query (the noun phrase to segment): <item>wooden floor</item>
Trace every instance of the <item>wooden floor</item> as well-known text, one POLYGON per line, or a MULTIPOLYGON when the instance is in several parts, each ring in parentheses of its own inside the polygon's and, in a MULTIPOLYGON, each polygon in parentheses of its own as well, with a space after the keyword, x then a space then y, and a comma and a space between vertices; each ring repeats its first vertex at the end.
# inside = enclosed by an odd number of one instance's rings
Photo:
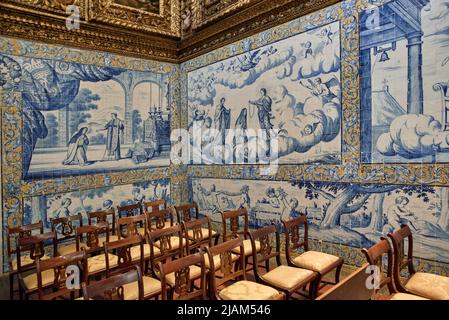
MULTIPOLYGON (((0 276, 0 300, 9 300, 9 278, 7 274, 0 276)), ((352 266, 344 265, 341 271, 341 275, 340 279, 342 280, 345 278, 350 274, 356 270, 356 268, 352 266)), ((334 274, 333 272, 331 273, 325 277, 325 281, 326 280, 333 282, 334 280, 334 274)), ((324 292, 332 286, 329 285, 320 290, 320 294, 324 293, 324 292)), ((248 278, 252 280, 252 272, 249 272, 249 276, 248 278)), ((295 298, 299 299, 303 299, 303 298, 299 296, 295 296, 295 298)), ((15 299, 18 299, 18 295, 16 292, 15 299)), ((36 297, 31 297, 31 299, 35 298, 36 297)))

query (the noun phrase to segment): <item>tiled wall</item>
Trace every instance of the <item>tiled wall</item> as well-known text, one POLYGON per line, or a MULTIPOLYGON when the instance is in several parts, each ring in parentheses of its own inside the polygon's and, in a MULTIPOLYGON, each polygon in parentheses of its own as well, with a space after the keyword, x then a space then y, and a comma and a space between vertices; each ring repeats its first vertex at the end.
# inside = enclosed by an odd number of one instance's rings
MULTIPOLYGON (((269 176, 261 165, 239 162, 225 166, 218 164, 213 157, 205 157, 202 162, 189 167, 191 197, 214 219, 218 219, 220 210, 235 209, 244 206, 250 209, 252 227, 258 227, 303 213, 307 214, 311 222, 311 237, 323 243, 330 252, 341 252, 349 263, 360 264, 360 248, 369 246, 402 223, 410 224, 416 239, 415 253, 420 269, 448 275, 449 221, 449 165, 449 95, 447 91, 449 24, 449 12, 443 1, 366 0, 362 1, 346 1, 263 32, 190 61, 182 65, 182 107, 186 127, 200 126, 206 134, 211 127, 219 130, 212 136, 205 134, 201 146, 207 151, 213 140, 222 138, 222 129, 279 129, 279 169, 269 176)), ((247 147, 250 140, 233 141, 235 147, 247 147)), ((235 160, 237 155, 230 153, 225 160, 235 160)))

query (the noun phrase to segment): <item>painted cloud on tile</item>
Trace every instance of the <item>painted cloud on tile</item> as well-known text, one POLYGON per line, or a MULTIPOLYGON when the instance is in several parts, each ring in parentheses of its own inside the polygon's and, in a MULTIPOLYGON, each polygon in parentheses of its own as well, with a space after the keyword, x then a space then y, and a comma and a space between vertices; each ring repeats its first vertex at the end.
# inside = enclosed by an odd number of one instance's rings
POLYGON ((381 236, 399 228, 402 223, 409 224, 414 234, 415 244, 415 255, 419 257, 449 263, 449 255, 447 249, 449 242, 449 188, 422 186, 362 185, 343 183, 327 183, 299 181, 295 183, 276 181, 225 180, 215 179, 193 179, 192 184, 193 200, 198 203, 200 211, 210 216, 213 221, 221 222, 220 211, 233 210, 243 207, 248 208, 250 216, 250 227, 259 228, 272 223, 280 224, 281 220, 295 217, 302 213, 307 214, 310 225, 310 238, 357 247, 369 247, 378 241, 381 236))
MULTIPOLYGON (((340 24, 336 22, 251 51, 251 42, 247 41, 246 45, 248 52, 198 69, 188 73, 189 127, 200 126, 203 131, 202 150, 212 149, 218 141, 225 141, 225 129, 249 129, 267 131, 278 128, 278 134, 280 163, 336 163, 340 162, 341 144, 341 97, 340 74, 340 24), (219 132, 215 136, 207 134, 208 129, 215 129, 219 132)), ((234 149, 249 142, 242 138, 242 142, 234 142, 234 149)))
POLYGON ((54 177, 84 173, 92 173, 141 167, 169 166, 170 130, 169 85, 168 75, 65 62, 17 57, 0 56, 0 66, 2 71, 1 84, 4 89, 16 88, 22 92, 23 122, 23 166, 24 178, 54 177))
POLYGON ((382 163, 424 162, 428 163, 449 162, 449 98, 448 87, 449 57, 448 53, 449 37, 449 9, 446 1, 436 0, 411 1, 393 0, 384 5, 377 11, 362 14, 360 19, 361 27, 362 144, 362 158, 363 162, 382 163), (379 21, 379 25, 372 25, 372 21, 379 21))
POLYGON ((87 223, 87 213, 90 212, 109 209, 140 202, 164 199, 171 204, 170 189, 170 180, 156 180, 150 182, 136 183, 131 185, 113 186, 103 188, 84 190, 80 190, 68 193, 52 195, 38 196, 24 199, 24 224, 33 223, 42 220, 47 229, 51 227, 49 219, 74 215, 81 213, 87 223))

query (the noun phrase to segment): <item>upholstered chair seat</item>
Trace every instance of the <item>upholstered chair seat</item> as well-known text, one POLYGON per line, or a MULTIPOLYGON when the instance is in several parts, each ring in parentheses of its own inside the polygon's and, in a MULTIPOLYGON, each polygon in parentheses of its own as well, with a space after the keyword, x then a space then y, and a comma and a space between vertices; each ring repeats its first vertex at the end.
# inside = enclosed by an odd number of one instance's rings
MULTIPOLYGON (((30 291, 34 290, 38 288, 38 281, 36 272, 31 274, 23 278, 23 283, 26 290, 30 291)), ((45 287, 51 285, 54 281, 54 270, 47 270, 43 272, 42 273, 42 286, 45 287)))
MULTIPOLYGON (((179 241, 180 243, 179 237, 175 236, 171 236, 170 239, 171 246, 173 250, 175 250, 179 248, 179 241)), ((160 248, 161 244, 160 245, 160 241, 156 241, 154 244, 155 248, 160 248)), ((181 239, 183 246, 185 246, 185 239, 183 238, 181 239)))
MULTIPOLYGON (((243 241, 244 250, 244 254, 245 256, 249 256, 252 255, 252 249, 251 240, 249 239, 243 241)), ((257 252, 261 251, 260 250, 260 243, 259 241, 255 241, 255 244, 257 252)), ((239 253, 240 252, 240 248, 236 248, 232 251, 235 253, 239 253)))
MULTIPOLYGON (((144 296, 150 296, 155 294, 161 291, 161 283, 159 280, 149 277, 146 276, 142 277, 143 282, 144 296)), ((134 283, 130 283, 123 286, 124 292, 124 299, 127 300, 138 300, 138 283, 136 282, 132 282, 134 283)))
MULTIPOLYGON (((189 274, 190 279, 193 280, 197 279, 201 277, 201 268, 195 265, 192 265, 188 268, 190 269, 189 274)), ((173 273, 171 273, 166 275, 166 281, 169 285, 174 286, 175 284, 175 274, 173 273)))
MULTIPOLYGON (((58 245, 58 251, 60 255, 66 255, 72 253, 77 252, 76 243, 71 243, 73 244, 62 245, 58 245)), ((83 243, 80 243, 80 250, 83 248, 87 249, 87 245, 83 243)))
MULTIPOLYGON (((141 251, 140 246, 135 246, 130 249, 130 251, 132 260, 135 261, 140 259, 141 251)), ((144 259, 150 258, 151 254, 151 249, 149 244, 143 244, 143 251, 144 259)), ((155 255, 158 255, 160 252, 160 250, 156 248, 155 249, 155 255)))
MULTIPOLYGON (((202 236, 201 240, 209 238, 209 230, 206 228, 202 228, 201 231, 202 236)), ((194 238, 194 230, 189 230, 188 233, 187 232, 189 238, 192 239, 194 238)), ((211 230, 211 237, 213 237, 217 235, 217 232, 213 230, 211 230)))
MULTIPOLYGON (((22 255, 21 260, 21 265, 22 267, 25 266, 32 264, 36 261, 32 259, 31 258, 29 255, 22 255)), ((15 259, 14 258, 11 262, 13 271, 17 270, 17 260, 15 259)), ((49 259, 49 256, 45 255, 40 259, 42 260, 49 259)))
POLYGON ((410 294, 402 293, 396 293, 391 296, 390 300, 429 300, 429 299, 414 295, 410 294))
MULTIPOLYGON (((106 263, 105 256, 106 255, 102 254, 87 259, 88 266, 88 270, 89 274, 94 273, 103 272, 101 271, 106 271, 106 263)), ((118 257, 115 255, 110 254, 108 255, 109 259, 109 268, 113 268, 117 266, 118 264, 118 257)))
POLYGON ((333 255, 315 251, 307 251, 293 259, 293 263, 297 266, 301 268, 311 270, 320 273, 324 272, 331 268, 342 259, 338 257, 333 255))
POLYGON ((410 278, 405 287, 410 293, 433 300, 449 300, 449 277, 442 276, 428 273, 417 272, 410 278))
POLYGON ((262 279, 269 284, 285 290, 290 290, 295 287, 299 284, 305 281, 313 279, 316 275, 314 271, 299 268, 291 267, 282 265, 261 276, 262 279))
POLYGON ((254 282, 248 281, 239 281, 225 288, 219 292, 219 297, 224 300, 273 300, 281 294, 275 289, 271 287, 254 282))
MULTIPOLYGON (((216 270, 219 270, 221 267, 221 259, 219 255, 217 255, 213 257, 214 261, 214 266, 216 270)), ((205 265, 207 269, 210 269, 210 264, 209 259, 207 255, 207 253, 205 253, 204 256, 205 261, 205 265)), ((232 254, 231 257, 232 261, 234 262, 238 260, 239 258, 237 254, 232 254)))
MULTIPOLYGON (((109 242, 114 242, 119 240, 119 237, 116 235, 109 235, 109 242)), ((106 242, 107 242, 107 237, 106 236, 100 237, 98 237, 100 246, 103 246, 103 243, 106 242)))

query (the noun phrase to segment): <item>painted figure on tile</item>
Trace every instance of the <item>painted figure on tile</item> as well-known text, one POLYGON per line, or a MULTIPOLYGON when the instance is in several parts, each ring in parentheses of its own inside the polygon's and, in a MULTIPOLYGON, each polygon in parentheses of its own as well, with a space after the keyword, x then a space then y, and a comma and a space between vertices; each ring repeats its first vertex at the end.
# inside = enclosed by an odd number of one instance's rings
POLYGON ((59 218, 68 217, 71 215, 69 208, 72 203, 72 202, 71 198, 63 198, 61 202, 61 204, 60 208, 58 208, 54 215, 55 218, 59 218))
MULTIPOLYGON (((387 209, 386 217, 387 219, 387 224, 384 225, 383 230, 383 234, 387 234, 396 230, 400 229, 401 226, 404 222, 404 218, 410 222, 410 218, 416 218, 415 216, 407 207, 410 201, 407 197, 401 196, 395 199, 395 203, 387 209)), ((416 229, 412 222, 412 227, 416 229)))
POLYGON ((258 116, 260 128, 265 131, 266 135, 266 154, 269 155, 270 153, 271 136, 270 132, 273 128, 271 121, 274 117, 272 113, 272 99, 267 93, 267 89, 263 87, 260 91, 261 96, 258 100, 254 101, 249 101, 249 104, 257 107, 258 111, 258 116))
POLYGON ((215 119, 215 127, 220 133, 221 140, 221 144, 225 144, 226 134, 226 130, 229 130, 230 128, 231 110, 226 108, 225 105, 226 100, 223 96, 220 101, 220 105, 217 108, 214 119, 215 119))
POLYGON ((116 161, 121 159, 121 153, 120 149, 122 136, 124 132, 124 126, 123 121, 119 119, 116 113, 112 113, 111 116, 112 119, 106 124, 103 130, 107 130, 106 151, 104 156, 104 160, 116 160, 116 161))
POLYGON ((89 164, 86 153, 87 151, 87 147, 89 144, 89 140, 87 136, 88 128, 86 127, 82 127, 70 140, 69 142, 66 159, 63 162, 64 165, 79 165, 83 166, 89 164))

